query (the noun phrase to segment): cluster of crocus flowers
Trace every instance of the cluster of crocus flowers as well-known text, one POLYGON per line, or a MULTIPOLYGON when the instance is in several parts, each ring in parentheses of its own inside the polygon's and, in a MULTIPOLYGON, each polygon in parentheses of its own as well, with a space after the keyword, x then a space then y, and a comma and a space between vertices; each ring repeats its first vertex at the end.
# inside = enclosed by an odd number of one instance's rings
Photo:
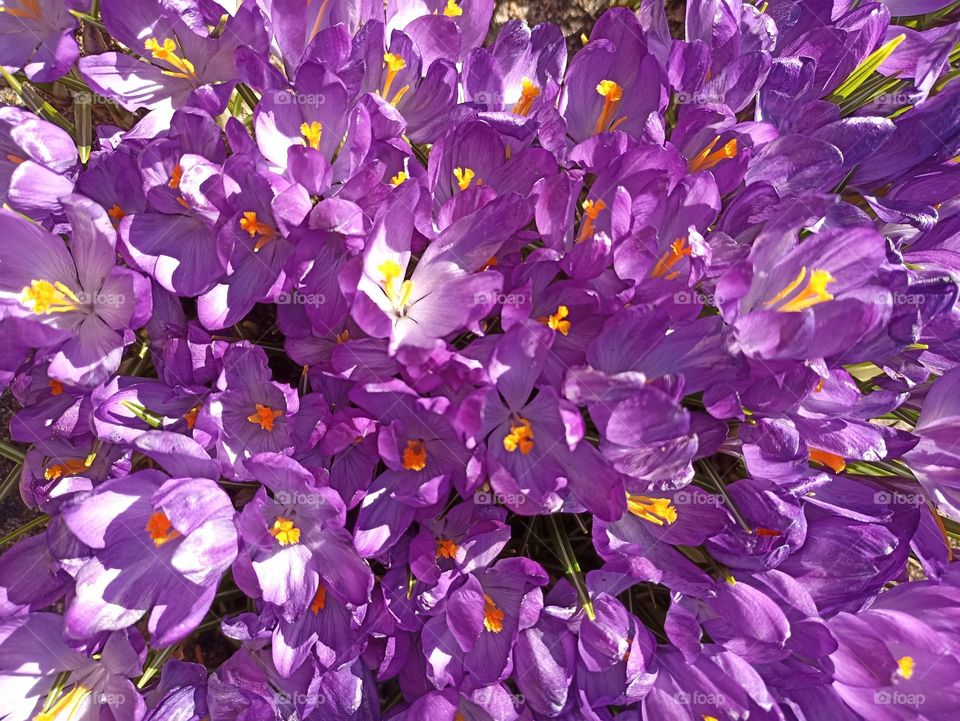
POLYGON ((960 530, 960 173, 960 32, 953 6, 909 0, 809 7, 787 3, 689 2, 681 39, 658 0, 601 14, 571 57, 559 27, 510 21, 487 43, 493 0, 322 1, 224 4, 101 1, 83 12, 58 0, 0 0, 0 62, 31 108, 0 107, 0 384, 17 404, 0 447, 13 464, 0 497, 16 483, 32 518, 0 541, 0 717, 5 721, 281 721, 638 721, 954 721, 960 701, 960 569, 953 557, 960 530), (37 99, 49 86, 109 106, 110 126, 81 104, 71 121, 37 99))

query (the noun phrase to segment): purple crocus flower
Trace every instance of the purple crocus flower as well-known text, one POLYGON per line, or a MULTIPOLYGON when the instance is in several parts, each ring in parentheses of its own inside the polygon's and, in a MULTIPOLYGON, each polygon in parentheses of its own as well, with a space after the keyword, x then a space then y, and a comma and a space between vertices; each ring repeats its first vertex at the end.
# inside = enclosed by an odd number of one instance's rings
POLYGON ((264 452, 248 460, 247 465, 264 485, 244 508, 238 519, 238 527, 244 544, 234 572, 238 583, 250 595, 284 608, 292 620, 312 612, 312 605, 322 609, 328 593, 336 595, 345 603, 360 607, 368 601, 373 583, 370 567, 355 553, 349 533, 344 529, 345 509, 340 497, 331 488, 320 485, 315 477, 293 459, 264 452))
POLYGON ((144 701, 130 679, 140 674, 143 661, 144 647, 143 640, 135 630, 113 632, 101 644, 95 644, 91 651, 99 648, 99 656, 83 653, 71 647, 63 640, 64 618, 53 613, 33 613, 0 621, 0 687, 6 699, 4 711, 6 721, 99 721, 105 713, 117 721, 135 721, 143 716, 145 708, 144 701), (68 681, 62 686, 57 684, 59 674, 69 672, 68 681))
POLYGON ((0 249, 0 317, 6 318, 30 346, 49 350, 53 357, 48 370, 51 377, 63 383, 94 385, 104 380, 118 368, 124 346, 134 339, 133 331, 146 321, 151 307, 149 283, 139 274, 116 265, 114 230, 105 211, 90 200, 74 195, 63 203, 73 230, 69 251, 62 240, 10 211, 0 211, 4 236, 11 240, 0 249))
MULTIPOLYGON (((73 192, 75 171, 78 160, 76 145, 67 133, 59 127, 19 108, 7 106, 0 109, 0 201, 8 202, 16 209, 42 219, 61 211, 63 199, 73 192)), ((9 15, 5 12, 0 12, 0 23, 9 15)))
POLYGON ((228 496, 210 479, 217 467, 197 444, 177 434, 158 432, 143 435, 137 445, 169 469, 172 479, 158 470, 145 470, 101 483, 92 492, 77 497, 61 511, 70 530, 93 551, 93 557, 82 566, 76 576, 76 593, 66 611, 66 629, 73 637, 88 638, 101 631, 125 628, 150 611, 148 626, 155 646, 168 645, 184 638, 199 624, 212 602, 220 576, 232 563, 237 553, 237 534, 233 524, 234 511, 228 496))
POLYGON ((62 0, 5 0, 0 8, 0 64, 8 68, 22 69, 30 79, 39 82, 52 82, 66 74, 79 57, 79 50, 74 35, 78 21, 68 12, 70 4, 62 0))

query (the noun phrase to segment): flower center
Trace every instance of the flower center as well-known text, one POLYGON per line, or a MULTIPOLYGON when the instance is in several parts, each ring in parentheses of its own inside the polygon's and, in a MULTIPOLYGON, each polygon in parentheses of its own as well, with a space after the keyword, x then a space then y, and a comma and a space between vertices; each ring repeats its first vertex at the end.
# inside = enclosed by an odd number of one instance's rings
POLYGON ((176 69, 176 72, 163 70, 162 74, 172 77, 187 79, 197 79, 193 64, 188 60, 177 55, 176 51, 177 47, 175 41, 167 37, 160 43, 154 36, 145 41, 144 46, 145 50, 150 51, 153 58, 167 63, 176 69))
POLYGON ((55 721, 62 719, 72 720, 77 714, 84 702, 93 690, 79 684, 75 684, 69 692, 60 698, 58 702, 48 710, 39 714, 34 717, 34 721, 55 721))
POLYGON ((77 475, 85 471, 88 467, 83 459, 76 458, 74 459, 66 459, 63 463, 51 465, 44 470, 44 478, 49 481, 58 479, 63 476, 70 476, 77 475))
POLYGON ((531 422, 523 416, 517 415, 515 423, 511 421, 510 432, 503 438, 503 445, 506 451, 512 453, 519 449, 523 455, 529 454, 534 447, 534 435, 531 422))
POLYGON ((173 527, 167 516, 161 511, 157 511, 150 516, 146 524, 145 529, 149 534, 155 546, 159 547, 171 540, 173 540, 183 535, 173 527))
POLYGON ((21 290, 20 303, 38 315, 45 315, 57 312, 65 312, 76 310, 82 302, 71 289, 59 281, 52 283, 46 280, 33 279, 30 285, 21 290))
POLYGON ((193 430, 200 410, 200 405, 198 404, 186 412, 183 417, 189 430, 193 430))
MULTIPOLYGON (((463 191, 470 187, 472 182, 476 176, 475 171, 468 167, 466 168, 456 167, 453 172, 455 179, 460 190, 463 191)), ((479 186, 480 182, 478 179, 477 183, 479 186)))
POLYGON ((459 547, 453 540, 444 538, 436 541, 436 557, 437 559, 441 558, 454 559, 459 549, 459 547))
POLYGON ((409 85, 402 86, 394 95, 392 99, 389 98, 389 94, 394 81, 398 73, 407 67, 406 61, 400 56, 389 52, 384 54, 384 67, 386 71, 382 88, 380 95, 395 107, 409 89, 409 85))
POLYGON ((497 607, 493 599, 488 594, 484 594, 484 628, 488 631, 494 633, 500 633, 503 629, 504 612, 497 607))
POLYGON ((260 428, 269 432, 274 430, 275 419, 282 415, 283 411, 279 410, 275 410, 265 405, 257 403, 255 406, 255 412, 246 418, 249 422, 259 424, 260 428))
POLYGON ((175 164, 171 170, 170 178, 167 185, 172 189, 179 189, 183 173, 182 168, 179 164, 175 164))
POLYGON ((660 526, 672 524, 677 520, 677 511, 672 505, 670 499, 644 496, 627 493, 627 508, 629 513, 660 526))
POLYGON ((416 471, 420 471, 425 468, 427 460, 427 454, 424 441, 421 438, 416 440, 408 440, 403 453, 402 463, 404 469, 416 471))
POLYGON ((248 233, 251 239, 255 238, 259 235, 254 246, 254 253, 260 250, 275 238, 276 232, 271 226, 258 220, 256 212, 252 211, 245 211, 239 222, 242 230, 248 233))
POLYGON ((775 296, 764 304, 764 307, 770 308, 777 305, 776 310, 780 312, 799 312, 817 304, 831 300, 835 297, 827 291, 827 286, 836 280, 827 270, 815 269, 808 274, 807 266, 803 266, 797 277, 775 296))
POLYGON ((413 287, 413 280, 401 280, 404 272, 398 263, 392 260, 387 260, 379 266, 378 270, 381 274, 381 286, 396 311, 400 314, 411 302, 413 287))
POLYGON ((708 145, 689 161, 688 166, 691 173, 694 173, 711 169, 716 166, 719 162, 736 157, 738 148, 736 139, 731 139, 718 150, 713 150, 719 141, 719 136, 716 136, 708 145))
POLYGON ((404 182, 409 178, 409 174, 405 171, 400 171, 390 179, 391 186, 396 187, 400 185, 404 182))
POLYGON ((611 80, 604 79, 596 87, 596 92, 604 98, 604 103, 595 126, 595 134, 612 131, 627 120, 626 116, 613 121, 623 96, 623 89, 619 84, 611 80))
POLYGON ((117 225, 119 222, 126 214, 123 210, 118 204, 114 204, 107 212, 108 215, 111 219, 114 225, 117 225))
POLYGON ((651 276, 657 278, 665 278, 668 280, 672 280, 678 277, 679 271, 671 271, 671 268, 679 262, 683 257, 690 256, 692 252, 692 248, 688 244, 686 238, 679 238, 674 241, 669 248, 658 260, 651 272, 651 276))
POLYGON ((541 90, 530 78, 524 77, 521 81, 521 97, 514 106, 513 113, 519 116, 527 117, 532 108, 534 101, 541 95, 541 90))
POLYGON ((320 584, 310 605, 310 610, 316 615, 325 608, 326 596, 326 589, 324 585, 320 584))
POLYGON ((913 676, 915 668, 915 659, 911 656, 903 656, 897 660, 898 668, 898 672, 901 677, 908 680, 913 676))
POLYGON ((569 316, 569 310, 567 306, 563 305, 559 305, 555 313, 551 315, 538 318, 538 321, 546 325, 553 330, 560 332, 564 337, 568 334, 571 327, 571 322, 565 319, 569 316))
POLYGON ((841 473, 846 467, 846 463, 843 457, 825 450, 816 448, 809 448, 809 461, 828 467, 836 473, 841 473))
POLYGON ((449 17, 460 17, 463 13, 462 8, 453 0, 448 0, 443 11, 443 15, 449 17))
POLYGON ((293 520, 281 516, 277 516, 273 525, 269 532, 278 542, 282 546, 292 545, 298 543, 300 539, 300 529, 296 527, 293 520))
POLYGON ((305 141, 305 145, 315 150, 319 150, 323 127, 321 123, 317 121, 313 121, 309 124, 305 122, 301 124, 299 129, 301 134, 305 141))
POLYGON ((607 207, 602 199, 592 200, 584 200, 582 207, 584 212, 582 225, 578 240, 584 240, 593 236, 595 231, 595 223, 600 213, 607 207))
POLYGON ((54 379, 49 379, 48 384, 52 396, 60 396, 64 391, 64 387, 63 383, 59 381, 54 379))

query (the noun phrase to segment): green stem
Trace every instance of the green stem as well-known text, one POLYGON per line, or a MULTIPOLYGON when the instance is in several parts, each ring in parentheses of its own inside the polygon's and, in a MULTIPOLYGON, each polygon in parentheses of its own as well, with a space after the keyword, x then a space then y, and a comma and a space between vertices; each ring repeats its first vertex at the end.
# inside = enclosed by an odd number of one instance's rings
POLYGON ((581 569, 566 534, 560 525, 555 515, 550 515, 549 518, 556 541, 565 573, 575 587, 582 606, 588 618, 592 621, 596 618, 594 608, 584 581, 581 569))
POLYGON ((34 97, 36 93, 31 93, 10 73, 4 67, 0 66, 0 74, 11 89, 16 92, 31 109, 44 115, 52 122, 58 125, 72 136, 74 135, 74 126, 68 121, 48 102, 34 97))
POLYGON ((725 502, 738 524, 749 534, 753 534, 753 530, 744 518, 728 493, 720 477, 708 463, 705 462, 700 465, 705 471, 712 483, 723 498, 725 502))
POLYGON ((18 463, 13 468, 0 486, 0 502, 2 502, 17 485, 22 469, 22 464, 18 463))
POLYGON ((34 518, 0 539, 0 546, 4 546, 12 542, 25 535, 32 530, 47 523, 49 517, 44 515, 34 518))
POLYGON ((259 99, 254 91, 243 83, 239 83, 236 87, 238 93, 247 105, 251 111, 254 111, 259 101, 259 99))
POLYGON ((25 453, 18 448, 4 441, 0 440, 0 455, 16 463, 22 463, 25 458, 25 453))

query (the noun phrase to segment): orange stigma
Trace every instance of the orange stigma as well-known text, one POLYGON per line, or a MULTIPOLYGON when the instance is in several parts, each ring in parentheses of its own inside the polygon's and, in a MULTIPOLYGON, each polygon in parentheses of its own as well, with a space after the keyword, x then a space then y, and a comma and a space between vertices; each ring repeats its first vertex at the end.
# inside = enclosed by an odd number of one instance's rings
POLYGON ((846 463, 843 457, 825 450, 816 448, 809 448, 809 461, 828 467, 836 473, 840 473, 844 471, 846 467, 846 463))
POLYGON ((88 467, 83 459, 68 459, 61 463, 52 465, 46 468, 44 472, 44 476, 45 480, 55 480, 65 476, 74 476, 86 471, 88 467))
POLYGON ((702 150, 693 158, 688 162, 688 168, 691 173, 694 173, 711 169, 716 166, 719 162, 736 157, 737 153, 737 143, 736 139, 731 139, 718 150, 713 150, 719 141, 719 136, 717 136, 702 150))
POLYGON ((596 91, 604 100, 601 111, 595 126, 595 134, 613 131, 627 119, 625 115, 614 122, 614 117, 623 96, 623 89, 619 84, 611 80, 602 80, 596 87, 596 91))
POLYGON ((497 607, 493 599, 488 595, 484 593, 484 628, 488 631, 494 633, 500 633, 503 629, 504 612, 497 607))
POLYGON ((276 232, 271 226, 258 220, 256 212, 252 211, 245 211, 239 222, 242 230, 248 233, 251 239, 256 238, 257 234, 259 237, 254 246, 254 253, 260 250, 275 238, 276 232))
POLYGON ((52 396, 60 396, 64 391, 64 387, 63 383, 59 381, 54 379, 49 379, 48 384, 52 396))
POLYGON ((453 541, 449 539, 441 539, 436 541, 436 558, 439 559, 441 558, 454 559, 460 547, 453 541))
POLYGON ((147 531, 156 547, 160 547, 169 541, 180 537, 182 534, 174 528, 166 515, 161 511, 155 511, 149 518, 144 529, 147 531))
POLYGON ((503 446, 506 451, 512 453, 519 449, 523 455, 529 454, 535 446, 533 429, 530 421, 522 416, 516 415, 516 423, 511 422, 510 431, 503 439, 503 446))
POLYGON ((580 241, 584 240, 593 236, 595 231, 595 225, 598 215, 607 207, 602 199, 591 200, 584 200, 583 207, 583 221, 578 239, 580 241))
POLYGON ((672 242, 670 247, 659 259, 650 273, 652 277, 672 280, 678 277, 679 271, 671 271, 671 268, 675 265, 684 257, 691 255, 692 249, 687 242, 687 238, 680 238, 672 242))
POLYGON ((513 108, 513 114, 524 117, 528 116, 535 100, 540 96, 541 90, 530 78, 524 77, 521 81, 521 96, 513 108))
POLYGON ((255 406, 255 412, 246 418, 248 421, 259 425, 261 429, 270 432, 274 430, 275 419, 283 415, 283 411, 273 409, 268 406, 257 403, 255 406))
POLYGON ((420 471, 425 468, 427 461, 427 454, 424 441, 421 438, 416 440, 408 440, 402 456, 402 464, 404 469, 416 471, 420 471))
POLYGON ((320 584, 315 594, 310 606, 310 610, 316 615, 325 608, 326 598, 326 590, 324 585, 320 584))

